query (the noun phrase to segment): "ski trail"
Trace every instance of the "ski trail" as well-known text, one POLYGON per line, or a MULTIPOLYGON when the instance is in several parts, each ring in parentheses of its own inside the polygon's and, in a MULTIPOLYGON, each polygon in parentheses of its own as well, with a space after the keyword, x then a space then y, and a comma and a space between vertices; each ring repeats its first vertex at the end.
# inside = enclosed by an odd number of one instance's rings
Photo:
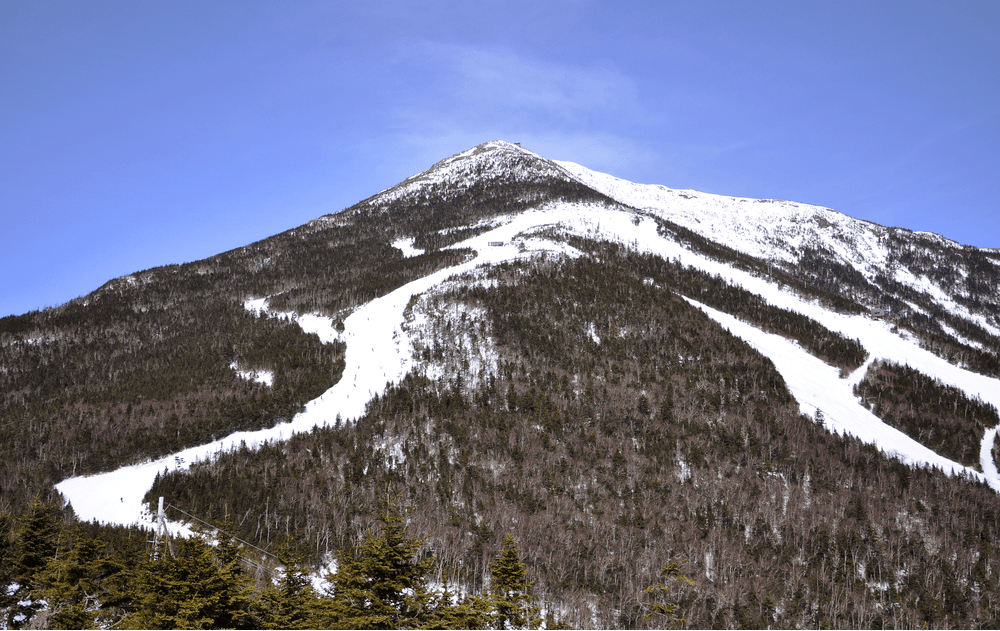
MULTIPOLYGON (((187 470, 192 464, 241 447, 255 448, 267 442, 287 440, 294 434, 309 431, 314 427, 334 424, 337 418, 348 421, 362 416, 369 401, 385 392, 387 385, 400 381, 414 365, 409 337, 403 327, 403 312, 411 297, 427 291, 452 276, 470 271, 481 265, 513 260, 548 252, 577 257, 579 252, 564 244, 521 236, 523 232, 550 224, 559 218, 543 211, 535 211, 519 215, 506 224, 453 246, 457 248, 472 248, 477 254, 467 262, 441 270, 407 284, 362 306, 344 320, 345 333, 339 338, 346 342, 345 369, 340 381, 317 398, 307 403, 304 410, 288 422, 267 429, 237 432, 214 442, 189 448, 153 461, 124 467, 107 473, 69 478, 55 486, 69 500, 80 520, 115 524, 151 526, 153 518, 141 501, 159 473, 187 470), (504 242, 503 246, 490 246, 489 242, 504 242)), ((326 343, 338 338, 332 319, 320 315, 274 314, 296 321, 306 332, 315 333, 326 343)), ((259 312, 266 311, 266 298, 246 301, 245 308, 259 312)))
POLYGON ((986 431, 981 442, 980 455, 980 461, 984 471, 984 474, 990 486, 996 490, 1000 491, 1000 474, 993 457, 992 450, 996 436, 1000 427, 995 427, 986 431))
POLYGON ((684 298, 734 335, 742 339, 771 360, 785 381, 803 414, 819 418, 817 411, 821 411, 824 425, 831 432, 849 434, 912 466, 936 467, 951 475, 965 475, 971 478, 988 482, 994 490, 1000 491, 1000 485, 995 484, 996 480, 942 456, 884 422, 865 408, 853 393, 853 386, 862 379, 874 357, 870 357, 867 364, 855 371, 846 379, 839 378, 839 370, 814 357, 794 342, 779 335, 767 333, 733 317, 689 298, 684 298))
MULTIPOLYGON (((362 416, 370 399, 385 392, 387 385, 398 381, 415 366, 409 335, 403 327, 403 312, 411 297, 430 290, 450 277, 480 267, 546 253, 575 257, 583 253, 567 245, 531 235, 552 228, 588 238, 613 240, 639 252, 651 253, 719 276, 764 298, 770 304, 809 316, 830 329, 860 340, 870 354, 869 362, 846 379, 840 379, 838 371, 815 358, 787 339, 764 333, 721 312, 689 300, 773 360, 805 412, 812 414, 821 408, 832 431, 846 431, 911 464, 936 466, 956 474, 967 472, 1000 491, 1000 478, 986 444, 993 429, 982 439, 981 452, 983 475, 942 457, 872 415, 853 397, 852 387, 862 379, 870 363, 878 358, 904 363, 1000 408, 1000 381, 956 367, 890 330, 889 324, 866 317, 838 314, 782 290, 775 283, 703 256, 659 235, 655 221, 632 212, 593 204, 557 203, 501 219, 506 223, 451 247, 470 248, 476 252, 470 260, 411 282, 359 308, 344 321, 345 333, 338 335, 330 318, 314 314, 274 313, 294 321, 327 344, 337 338, 346 342, 344 377, 291 420, 273 428, 233 434, 209 444, 192 447, 154 461, 124 467, 111 472, 64 480, 55 487, 70 501, 79 518, 107 523, 150 525, 151 519, 141 502, 159 472, 188 469, 192 464, 245 445, 253 449, 267 441, 280 441, 318 426, 332 425, 338 416, 345 422, 362 416)), ((267 311, 267 297, 246 301, 245 307, 258 313, 267 311)))

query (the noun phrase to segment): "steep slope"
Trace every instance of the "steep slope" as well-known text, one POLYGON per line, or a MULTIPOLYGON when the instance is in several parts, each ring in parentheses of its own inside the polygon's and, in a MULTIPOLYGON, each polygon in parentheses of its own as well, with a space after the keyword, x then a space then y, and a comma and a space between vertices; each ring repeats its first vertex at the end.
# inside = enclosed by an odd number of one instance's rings
POLYGON ((635 184, 567 162, 558 163, 581 182, 625 204, 654 214, 748 255, 762 259, 816 285, 848 294, 870 309, 887 309, 896 317, 912 322, 917 328, 948 337, 961 346, 996 349, 1000 344, 1000 251, 963 246, 938 235, 886 227, 849 217, 831 209, 785 201, 736 198, 652 185, 635 184))
POLYGON ((984 422, 963 425, 942 455, 940 443, 898 428, 898 419, 854 390, 876 365, 903 364, 953 390, 954 408, 976 399, 988 420, 1000 404, 1000 382, 989 368, 997 358, 995 295, 978 293, 995 285, 995 254, 858 222, 827 209, 727 198, 634 185, 495 140, 454 156, 358 205, 258 243, 199 262, 137 273, 58 309, 0 320, 0 372, 10 479, 0 481, 0 497, 13 506, 55 481, 81 517, 122 525, 143 519, 143 504, 161 496, 208 521, 230 519, 242 538, 265 547, 288 535, 321 564, 370 524, 376 500, 389 487, 400 491, 445 571, 476 587, 505 530, 517 533, 548 604, 577 626, 641 626, 648 603, 641 594, 668 560, 683 560, 700 584, 684 600, 694 626, 892 626, 989 624, 1000 616, 991 581, 1000 569, 1000 483, 993 452, 995 428, 984 422), (890 286, 885 279, 926 272, 927 261, 965 265, 962 290, 890 286), (889 322, 868 315, 874 299, 908 304, 905 316, 889 322), (813 273, 818 260, 830 274, 813 273))

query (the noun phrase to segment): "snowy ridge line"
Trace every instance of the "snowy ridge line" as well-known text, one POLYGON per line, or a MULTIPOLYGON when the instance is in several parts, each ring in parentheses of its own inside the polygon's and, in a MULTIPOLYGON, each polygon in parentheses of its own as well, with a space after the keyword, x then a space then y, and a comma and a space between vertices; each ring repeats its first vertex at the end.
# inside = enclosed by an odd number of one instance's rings
MULTIPOLYGON (((889 269, 889 250, 882 241, 896 230, 851 217, 828 208, 788 201, 743 198, 672 189, 659 185, 638 184, 589 169, 573 162, 555 161, 579 182, 620 202, 678 224, 710 240, 725 244, 737 251, 762 259, 773 259, 797 265, 802 247, 811 247, 832 252, 840 260, 871 280, 880 272, 885 272, 898 282, 926 296, 950 312, 980 327, 990 334, 1000 337, 1000 328, 982 315, 973 313, 926 276, 916 276, 906 268, 889 269)), ((943 236, 926 232, 911 232, 935 241, 941 247, 959 251, 964 246, 943 236)), ((960 268, 959 272, 967 275, 968 271, 960 268)))
POLYGON ((465 189, 472 185, 510 177, 516 180, 527 181, 548 177, 571 181, 575 179, 562 165, 512 143, 500 140, 492 140, 440 161, 427 170, 409 177, 398 184, 376 194, 362 204, 369 208, 390 203, 408 196, 420 194, 421 189, 438 184, 445 183, 456 189, 465 189), (530 167, 525 168, 522 161, 526 158, 531 160, 530 167))
MULTIPOLYGON (((777 285, 689 250, 657 233, 656 221, 628 211, 603 205, 556 202, 518 214, 502 225, 450 247, 472 249, 477 253, 465 262, 417 279, 360 307, 344 320, 345 332, 338 335, 330 318, 314 314, 276 313, 269 314, 296 322, 304 331, 317 334, 325 344, 337 339, 346 342, 345 367, 342 380, 312 401, 289 422, 268 429, 236 433, 206 445, 192 447, 166 457, 101 474, 64 480, 55 486, 70 501, 81 519, 109 523, 150 525, 141 501, 158 474, 166 470, 187 470, 193 462, 209 460, 226 451, 289 439, 294 434, 362 416, 369 401, 417 366, 404 311, 410 299, 450 279, 482 266, 547 254, 576 257, 584 254, 569 245, 549 240, 538 234, 549 229, 586 238, 616 241, 636 251, 653 254, 711 273, 764 298, 768 303, 806 315, 830 329, 861 341, 871 359, 886 359, 909 366, 1000 408, 1000 381, 961 369, 891 332, 887 323, 862 316, 846 316, 781 291, 777 285)), ((1000 479, 991 458, 983 457, 984 475, 942 457, 882 422, 859 404, 850 388, 865 373, 856 371, 848 380, 840 380, 838 371, 780 336, 756 338, 764 333, 714 309, 713 319, 756 339, 759 351, 776 353, 780 362, 793 368, 779 369, 792 391, 802 410, 815 414, 818 408, 831 418, 832 428, 850 433, 911 464, 927 464, 957 473, 970 472, 1000 492, 1000 479), (804 365, 819 376, 802 384, 784 371, 793 370, 807 377, 804 365), (831 400, 814 393, 818 387, 831 389, 831 400)), ((267 298, 247 300, 244 307, 259 314, 267 313, 267 298)))

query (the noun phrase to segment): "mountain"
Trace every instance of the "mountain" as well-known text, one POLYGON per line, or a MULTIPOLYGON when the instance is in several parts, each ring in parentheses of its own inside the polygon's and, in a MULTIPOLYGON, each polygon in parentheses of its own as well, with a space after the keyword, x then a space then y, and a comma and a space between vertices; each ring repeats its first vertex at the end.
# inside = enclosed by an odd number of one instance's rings
POLYGON ((653 586, 670 563, 696 582, 666 595, 693 627, 997 626, 1000 610, 994 583, 1000 569, 1000 478, 997 468, 1000 391, 1000 252, 960 245, 936 235, 880 226, 809 204, 735 198, 628 182, 496 140, 457 154, 367 200, 279 235, 205 260, 137 272, 57 308, 0 319, 1 508, 23 515, 33 497, 67 499, 76 517, 117 526, 149 524, 150 504, 163 495, 177 525, 228 521, 237 537, 264 549, 287 537, 318 568, 367 529, 388 489, 401 495, 411 532, 425 536, 438 570, 468 590, 481 589, 508 531, 516 535, 544 610, 575 626, 656 626, 653 586))

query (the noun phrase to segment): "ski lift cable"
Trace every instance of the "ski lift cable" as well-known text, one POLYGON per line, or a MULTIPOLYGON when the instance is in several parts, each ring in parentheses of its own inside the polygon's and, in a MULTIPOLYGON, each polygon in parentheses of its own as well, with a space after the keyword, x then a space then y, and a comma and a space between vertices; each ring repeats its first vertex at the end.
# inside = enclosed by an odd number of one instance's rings
POLYGON ((171 504, 167 503, 166 505, 203 524, 217 531, 222 532, 230 536, 234 540, 242 544, 260 552, 280 562, 282 560, 275 555, 265 550, 238 538, 216 526, 205 521, 171 504))

